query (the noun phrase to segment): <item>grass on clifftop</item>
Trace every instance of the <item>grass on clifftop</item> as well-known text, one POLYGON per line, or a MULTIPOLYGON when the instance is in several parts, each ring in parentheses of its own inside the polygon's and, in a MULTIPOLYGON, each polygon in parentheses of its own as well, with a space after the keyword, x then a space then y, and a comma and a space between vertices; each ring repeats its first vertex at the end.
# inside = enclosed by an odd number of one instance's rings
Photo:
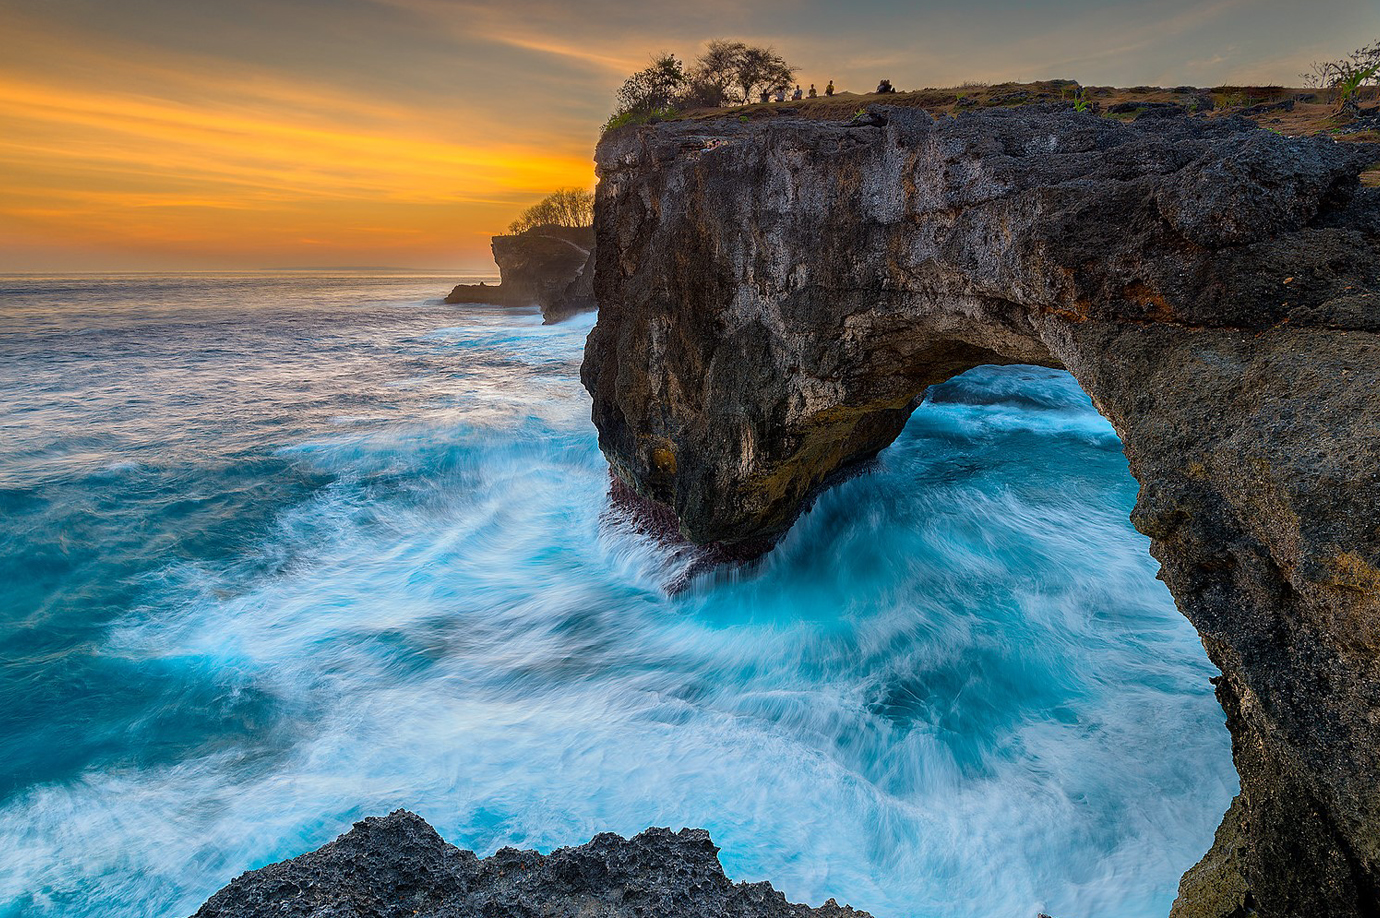
MULTIPOLYGON (((1082 86, 1082 96, 1099 115, 1129 122, 1154 105, 1175 104, 1207 117, 1247 116, 1267 128, 1288 136, 1328 135, 1340 141, 1380 142, 1380 132, 1339 133, 1350 122, 1338 115, 1338 106, 1329 91, 1270 86, 1162 87, 1139 86, 1127 88, 1082 86), (1271 107, 1293 102, 1292 109, 1271 107)), ((987 86, 976 85, 885 94, 841 92, 832 97, 755 104, 731 108, 686 110, 663 120, 698 120, 729 116, 756 119, 787 115, 823 120, 849 120, 864 105, 876 103, 922 109, 937 117, 995 108, 1054 103, 1073 105, 1074 92, 1080 85, 1070 80, 1049 80, 1026 83, 1004 83, 987 86)), ((1362 105, 1375 105, 1380 89, 1368 87, 1362 105)), ((1366 173, 1367 184, 1380 183, 1380 175, 1373 171, 1366 173)))

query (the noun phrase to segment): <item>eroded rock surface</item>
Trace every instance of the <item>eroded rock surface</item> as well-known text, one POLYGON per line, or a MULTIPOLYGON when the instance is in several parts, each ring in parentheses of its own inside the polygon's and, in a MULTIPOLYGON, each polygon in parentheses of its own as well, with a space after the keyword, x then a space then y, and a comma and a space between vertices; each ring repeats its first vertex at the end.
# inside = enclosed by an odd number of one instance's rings
POLYGON ((206 901, 194 918, 471 918, 482 915, 512 918, 864 918, 869 915, 829 901, 819 908, 791 904, 767 883, 733 883, 725 877, 708 833, 700 829, 649 829, 630 840, 607 832, 578 847, 562 848, 545 855, 506 847, 487 859, 448 844, 420 816, 400 810, 386 817, 364 819, 345 835, 311 853, 243 874, 206 901))
POLYGON ((1318 139, 1286 139, 1239 119, 1162 118, 1129 124, 1041 108, 994 111, 934 121, 919 111, 874 109, 848 123, 720 119, 617 131, 598 148, 598 323, 589 340, 583 372, 602 446, 622 486, 675 517, 685 539, 753 553, 767 548, 832 477, 890 444, 927 388, 975 365, 1018 362, 1068 368, 1118 430, 1141 490, 1133 521, 1150 539, 1164 579, 1216 665, 1242 789, 1229 828, 1249 900, 1262 916, 1380 915, 1380 344, 1380 190, 1361 189, 1356 176, 1380 151, 1318 139))
POLYGON ((445 298, 446 304, 473 303, 510 306, 538 306, 548 324, 568 318, 578 312, 595 308, 593 295, 594 229, 540 226, 519 234, 494 236, 491 243, 494 259, 500 270, 500 284, 457 285, 445 298))

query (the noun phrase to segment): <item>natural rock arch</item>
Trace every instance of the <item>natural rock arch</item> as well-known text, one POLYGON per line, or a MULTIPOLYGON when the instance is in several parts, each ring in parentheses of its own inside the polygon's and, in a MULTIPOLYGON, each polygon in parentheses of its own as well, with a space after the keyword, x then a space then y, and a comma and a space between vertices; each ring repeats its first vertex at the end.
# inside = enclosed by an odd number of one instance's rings
POLYGON ((1187 876, 1179 909, 1224 915, 1247 894, 1263 916, 1380 915, 1380 326, 1380 191, 1359 188, 1358 170, 1380 153, 1320 140, 1285 139, 1238 119, 1176 119, 1129 125, 1051 109, 1004 110, 936 122, 917 110, 877 109, 846 124, 783 118, 751 123, 720 119, 614 132, 599 145, 597 321, 582 370, 603 448, 619 481, 659 512, 674 511, 682 536, 747 555, 766 549, 832 477, 893 441, 924 388, 981 363, 1035 363, 1068 368, 1119 432, 1141 491, 1132 521, 1150 538, 1165 581, 1223 675, 1217 683, 1243 787, 1208 858, 1187 876))

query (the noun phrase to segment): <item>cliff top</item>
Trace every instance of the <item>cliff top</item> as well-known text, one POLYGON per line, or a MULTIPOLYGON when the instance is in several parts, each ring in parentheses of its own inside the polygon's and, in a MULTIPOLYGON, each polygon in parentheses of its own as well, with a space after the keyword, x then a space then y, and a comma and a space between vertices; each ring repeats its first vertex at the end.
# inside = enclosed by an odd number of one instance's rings
POLYGON ((554 224, 543 224, 536 226, 530 227, 519 233, 501 233, 492 238, 516 239, 521 238, 553 237, 577 244, 587 249, 593 245, 595 233, 593 225, 587 226, 573 227, 554 224))
MULTIPOLYGON (((1081 86, 1083 99, 1103 117, 1124 121, 1175 114, 1182 110, 1205 118, 1246 117, 1266 128, 1288 136, 1327 135, 1341 142, 1380 142, 1380 116, 1358 121, 1340 116, 1329 91, 1275 86, 1162 87, 1140 86, 1128 88, 1081 86)), ((731 109, 701 109, 685 111, 676 120, 701 120, 726 117, 757 119, 786 115, 823 120, 849 120, 866 104, 883 103, 890 106, 921 108, 937 118, 990 109, 1056 103, 1071 105, 1080 84, 1070 80, 1050 80, 1034 82, 935 88, 885 94, 841 92, 832 97, 749 105, 731 109)), ((1380 186, 1380 162, 1362 174, 1363 184, 1380 186)), ((1365 104, 1375 105, 1377 90, 1371 88, 1365 104)))

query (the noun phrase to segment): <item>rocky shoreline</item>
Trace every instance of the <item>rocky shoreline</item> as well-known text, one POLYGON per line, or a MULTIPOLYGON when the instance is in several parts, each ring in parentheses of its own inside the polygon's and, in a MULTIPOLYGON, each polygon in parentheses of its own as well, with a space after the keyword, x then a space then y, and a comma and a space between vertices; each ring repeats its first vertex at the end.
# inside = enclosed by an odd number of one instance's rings
POLYGON ((1132 522, 1149 537, 1164 580, 1222 674, 1217 683, 1242 787, 1210 854, 1185 877, 1174 915, 1365 918, 1380 913, 1380 398, 1380 190, 1361 187, 1357 174, 1380 157, 1380 147, 1281 136, 1240 118, 1153 118, 1125 124, 1048 105, 933 118, 921 110, 873 107, 848 120, 710 118, 610 132, 598 146, 598 322, 589 339, 583 373, 602 447, 620 484, 688 542, 759 554, 835 476, 890 444, 927 388, 980 364, 1026 363, 1069 369, 1118 431, 1141 491, 1132 522))
POLYGON ((539 226, 519 234, 494 236, 491 242, 494 259, 500 270, 500 284, 493 286, 483 284, 455 286, 443 301, 448 304, 463 303, 540 308, 546 324, 562 321, 580 312, 596 309, 593 288, 595 254, 593 228, 539 226))
POLYGON ((547 855, 505 847, 486 859, 448 844, 421 817, 401 809, 385 817, 370 817, 316 851, 241 875, 206 901, 193 918, 287 918, 291 916, 345 918, 465 918, 482 915, 509 918, 728 918, 871 918, 832 900, 817 908, 790 903, 768 883, 733 883, 724 874, 708 832, 700 829, 651 828, 630 839, 604 832, 582 846, 558 849, 547 855))

